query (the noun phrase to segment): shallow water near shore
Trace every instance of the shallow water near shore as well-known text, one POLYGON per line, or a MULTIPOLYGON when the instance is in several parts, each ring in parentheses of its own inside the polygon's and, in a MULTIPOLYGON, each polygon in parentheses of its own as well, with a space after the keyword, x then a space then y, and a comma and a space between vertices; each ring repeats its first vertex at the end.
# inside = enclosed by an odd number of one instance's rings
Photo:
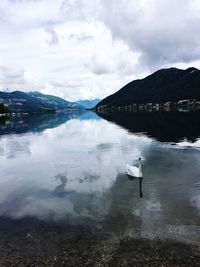
MULTIPOLYGON (((25 259, 32 259, 41 255, 39 266, 45 266, 45 255, 51 258, 48 266, 59 266, 53 260, 53 256, 63 260, 63 267, 66 260, 70 261, 69 254, 65 259, 63 252, 71 253, 72 265, 79 264, 73 260, 80 254, 86 260, 84 265, 95 264, 88 259, 93 255, 105 255, 105 259, 99 258, 99 262, 113 265, 112 256, 117 258, 120 254, 125 255, 130 247, 137 249, 141 246, 144 250, 155 250, 158 258, 160 248, 164 256, 167 250, 164 244, 174 244, 170 247, 179 248, 172 251, 171 258, 179 259, 178 251, 188 251, 188 259, 195 258, 194 263, 197 267, 199 256, 194 248, 194 255, 187 250, 193 246, 198 250, 200 243, 200 140, 197 133, 192 141, 187 132, 194 136, 194 131, 185 131, 186 135, 179 139, 170 132, 170 142, 162 142, 158 135, 159 131, 154 136, 141 128, 134 132, 132 128, 128 130, 128 124, 124 129, 117 120, 107 121, 93 113, 51 115, 14 118, 1 126, 0 147, 0 226, 1 250, 4 256, 0 258, 2 266, 12 266, 17 259, 17 255, 25 259), (142 157, 143 180, 131 179, 126 175, 126 163, 137 166, 139 157, 142 157), (87 254, 93 247, 95 249, 91 255, 87 254), (27 245, 30 251, 25 250, 27 245)), ((123 262, 121 266, 127 266, 123 262)), ((148 263, 143 262, 143 266, 148 263)))

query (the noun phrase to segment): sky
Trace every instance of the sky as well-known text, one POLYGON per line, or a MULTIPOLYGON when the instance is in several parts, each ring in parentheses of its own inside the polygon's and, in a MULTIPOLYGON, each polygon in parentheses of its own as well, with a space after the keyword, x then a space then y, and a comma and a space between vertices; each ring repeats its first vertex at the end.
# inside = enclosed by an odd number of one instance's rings
POLYGON ((0 90, 8 90, 38 91, 48 94, 56 95, 70 101, 85 99, 103 98, 115 92, 132 80, 144 77, 160 68, 175 67, 184 69, 191 66, 200 68, 200 0, 194 0, 108 0, 0 0, 0 90))

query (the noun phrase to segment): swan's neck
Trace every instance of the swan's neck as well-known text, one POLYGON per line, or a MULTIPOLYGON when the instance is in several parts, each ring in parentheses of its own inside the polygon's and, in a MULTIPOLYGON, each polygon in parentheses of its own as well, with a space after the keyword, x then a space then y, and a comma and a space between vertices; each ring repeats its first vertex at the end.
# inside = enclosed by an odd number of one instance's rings
POLYGON ((139 161, 139 177, 142 177, 142 170, 141 165, 141 161, 139 161))

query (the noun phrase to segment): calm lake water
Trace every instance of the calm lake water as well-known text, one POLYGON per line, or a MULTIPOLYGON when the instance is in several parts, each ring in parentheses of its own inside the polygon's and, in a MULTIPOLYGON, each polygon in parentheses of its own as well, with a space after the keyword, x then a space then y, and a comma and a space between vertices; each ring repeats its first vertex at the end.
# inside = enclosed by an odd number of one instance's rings
MULTIPOLYGON (((198 141, 198 133, 192 141, 186 136, 176 137, 173 141, 173 132, 168 139, 159 138, 159 134, 148 133, 148 129, 138 129, 134 134, 134 129, 128 129, 128 123, 125 128, 117 124, 103 119, 94 113, 76 114, 70 114, 24 117, 14 118, 1 126, 0 139, 0 216, 17 220, 28 217, 32 217, 45 221, 66 222, 73 225, 85 225, 93 230, 108 233, 114 238, 133 237, 155 239, 174 239, 182 242, 200 244, 200 138, 198 141), (137 165, 138 157, 142 157, 142 167, 144 178, 141 184, 138 179, 130 180, 126 174, 126 163, 137 165)), ((170 122, 166 123, 170 129, 170 122)))

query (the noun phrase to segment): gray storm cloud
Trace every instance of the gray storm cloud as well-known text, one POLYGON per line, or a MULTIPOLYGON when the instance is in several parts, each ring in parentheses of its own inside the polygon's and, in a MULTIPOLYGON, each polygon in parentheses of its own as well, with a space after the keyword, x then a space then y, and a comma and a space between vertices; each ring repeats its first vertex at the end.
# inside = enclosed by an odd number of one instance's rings
POLYGON ((63 3, 65 15, 69 19, 78 19, 83 20, 97 19, 101 21, 110 29, 114 37, 121 39, 127 43, 132 50, 141 53, 140 64, 153 68, 159 67, 166 64, 181 62, 190 62, 200 59, 200 34, 199 30, 200 24, 199 7, 199 3, 191 0, 176 0, 172 2, 167 0, 158 1, 154 0, 147 1, 143 0, 139 1, 135 0, 128 1, 124 0, 111 0, 109 1, 101 0, 92 1, 92 5, 85 0, 77 1, 65 0, 63 3))

